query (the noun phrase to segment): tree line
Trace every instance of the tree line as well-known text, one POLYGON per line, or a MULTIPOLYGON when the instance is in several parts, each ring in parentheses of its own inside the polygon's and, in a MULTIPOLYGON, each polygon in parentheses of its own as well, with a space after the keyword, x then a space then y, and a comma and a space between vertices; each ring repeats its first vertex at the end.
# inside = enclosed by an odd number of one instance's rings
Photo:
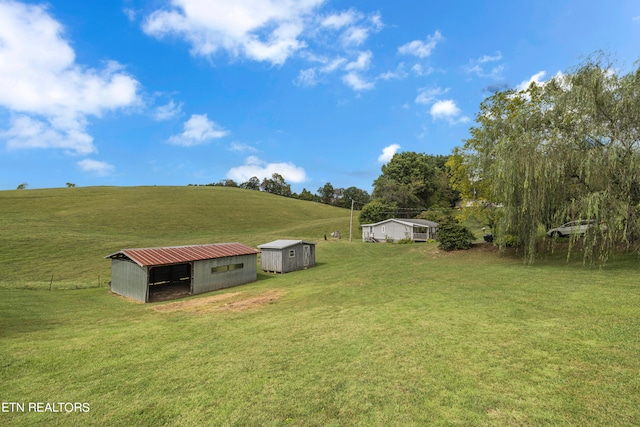
MULTIPOLYGON (((314 193, 304 188, 299 194, 291 191, 291 186, 280 174, 275 173, 269 178, 264 178, 261 182, 258 177, 254 176, 245 182, 239 183, 231 179, 224 179, 214 183, 204 185, 207 186, 220 186, 240 188, 257 191, 261 191, 286 197, 302 200, 317 202, 344 208, 350 208, 354 204, 357 209, 370 202, 371 198, 368 192, 353 186, 346 188, 334 188, 332 184, 328 182, 314 193)), ((193 186, 197 184, 187 184, 193 186)))

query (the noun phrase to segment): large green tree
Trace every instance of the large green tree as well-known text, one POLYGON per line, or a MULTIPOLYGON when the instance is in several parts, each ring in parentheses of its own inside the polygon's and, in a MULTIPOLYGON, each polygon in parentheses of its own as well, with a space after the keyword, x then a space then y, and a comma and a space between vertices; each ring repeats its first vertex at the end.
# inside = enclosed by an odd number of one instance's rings
POLYGON ((394 202, 390 202, 379 198, 373 200, 365 205, 360 212, 359 219, 360 224, 365 224, 376 223, 391 218, 398 210, 398 205, 394 202))
POLYGON ((474 183, 481 183, 482 195, 501 211, 496 223, 497 234, 510 235, 523 244, 527 257, 532 261, 536 252, 536 240, 541 229, 569 220, 590 219, 596 224, 581 238, 585 259, 604 261, 615 246, 638 247, 640 235, 640 69, 621 75, 601 57, 589 60, 571 72, 557 75, 543 84, 532 83, 526 90, 498 92, 482 103, 469 139, 456 154, 461 156, 453 183, 468 194, 474 183))
POLYGON ((458 197, 456 192, 450 187, 449 182, 448 168, 445 164, 448 156, 438 156, 412 152, 402 152, 395 154, 389 162, 382 166, 382 173, 374 182, 373 197, 396 203, 400 208, 417 210, 427 208, 433 205, 443 205, 452 206, 458 197))
POLYGON ((371 197, 367 191, 360 189, 356 187, 352 186, 347 188, 342 191, 342 196, 340 200, 339 206, 346 208, 350 208, 352 205, 352 201, 355 201, 354 205, 357 210, 363 207, 363 206, 371 201, 371 197))

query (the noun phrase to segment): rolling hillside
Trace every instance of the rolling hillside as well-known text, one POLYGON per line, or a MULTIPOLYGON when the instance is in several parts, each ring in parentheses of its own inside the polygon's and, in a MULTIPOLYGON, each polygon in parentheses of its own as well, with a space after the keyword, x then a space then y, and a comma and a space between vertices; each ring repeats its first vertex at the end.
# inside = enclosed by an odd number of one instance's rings
MULTIPOLYGON (((106 279, 110 273, 110 263, 102 257, 123 248, 166 246, 237 241, 252 246, 280 238, 305 239, 317 241, 337 229, 348 238, 350 211, 322 204, 292 199, 261 192, 225 187, 91 187, 13 191, 0 191, 0 267, 4 273, 0 279, 0 287, 48 287, 53 278, 53 284, 59 288, 97 286, 98 280, 106 279)), ((359 239, 360 231, 354 214, 354 231, 359 239)))

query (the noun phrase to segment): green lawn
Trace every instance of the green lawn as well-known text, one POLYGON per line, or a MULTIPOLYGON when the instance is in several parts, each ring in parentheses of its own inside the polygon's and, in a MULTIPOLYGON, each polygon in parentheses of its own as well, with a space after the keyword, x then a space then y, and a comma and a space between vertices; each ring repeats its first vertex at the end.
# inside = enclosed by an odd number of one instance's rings
MULTIPOLYGON (((50 189, 54 197, 39 210, 20 203, 0 207, 2 235, 11 246, 0 249, 4 278, 0 280, 0 393, 3 402, 88 402, 89 413, 0 413, 1 425, 336 425, 492 425, 640 425, 640 286, 638 257, 619 256, 601 269, 565 262, 561 255, 544 258, 531 267, 509 254, 498 254, 485 245, 464 252, 444 253, 434 244, 364 244, 358 238, 323 241, 322 235, 336 228, 348 236, 348 211, 246 191, 214 188, 50 189), (97 276, 108 279, 109 263, 101 257, 123 247, 232 241, 256 245, 277 238, 301 238, 317 240, 317 267, 283 275, 260 274, 255 283, 167 303, 139 304, 111 294, 105 286, 98 287, 97 276), (132 203, 136 200, 154 204, 168 192, 175 202, 188 198, 197 205, 202 195, 211 196, 209 208, 195 206, 173 217, 155 205, 164 226, 152 227, 132 203), (241 204, 247 196, 253 208, 228 208, 227 227, 208 217, 207 208, 222 218, 225 198, 241 204), (38 265, 44 258, 49 266, 60 264, 49 292, 50 271, 38 265), (85 202, 63 191, 86 190, 85 202), (56 288, 56 276, 62 277, 69 268, 64 286, 56 288)), ((0 193, 0 200, 18 197, 16 192, 0 193)))

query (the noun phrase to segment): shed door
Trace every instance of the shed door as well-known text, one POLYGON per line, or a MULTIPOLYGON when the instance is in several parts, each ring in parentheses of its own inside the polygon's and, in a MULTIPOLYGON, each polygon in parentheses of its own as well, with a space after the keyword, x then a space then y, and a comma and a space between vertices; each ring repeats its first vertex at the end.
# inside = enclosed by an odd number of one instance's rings
POLYGON ((311 255, 310 246, 308 245, 304 245, 303 248, 303 265, 304 267, 308 267, 310 264, 310 259, 311 255))

